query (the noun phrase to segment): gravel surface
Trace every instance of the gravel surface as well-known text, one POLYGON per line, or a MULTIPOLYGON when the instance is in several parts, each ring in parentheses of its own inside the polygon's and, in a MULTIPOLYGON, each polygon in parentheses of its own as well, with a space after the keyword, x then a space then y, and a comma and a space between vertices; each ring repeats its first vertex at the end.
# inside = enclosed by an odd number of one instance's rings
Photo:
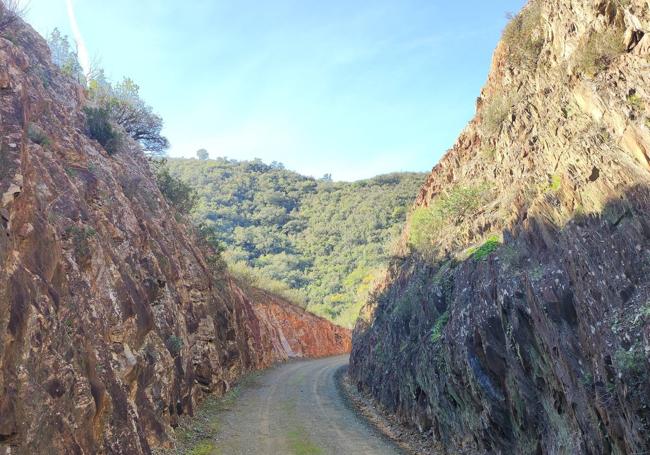
POLYGON ((370 455, 403 454, 401 450, 356 414, 345 401, 337 384, 337 375, 348 364, 348 355, 322 359, 287 363, 266 371, 242 387, 237 398, 228 409, 222 410, 214 418, 218 428, 212 440, 213 453, 228 455, 248 454, 289 455, 334 454, 341 455, 366 454, 370 455))
POLYGON ((337 381, 343 397, 352 409, 384 436, 392 440, 402 449, 404 454, 415 455, 433 455, 445 453, 441 447, 435 443, 431 434, 422 434, 413 428, 408 428, 401 424, 396 416, 386 411, 369 395, 358 391, 356 386, 352 384, 350 378, 347 374, 347 368, 342 368, 337 374, 337 381))

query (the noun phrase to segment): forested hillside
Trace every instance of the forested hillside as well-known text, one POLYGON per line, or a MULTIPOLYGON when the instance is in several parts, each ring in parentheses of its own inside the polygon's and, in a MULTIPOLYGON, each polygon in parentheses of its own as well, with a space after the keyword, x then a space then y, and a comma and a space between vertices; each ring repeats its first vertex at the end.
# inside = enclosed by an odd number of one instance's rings
POLYGON ((424 179, 424 173, 396 173, 356 182, 333 182, 328 179, 317 180, 287 170, 279 163, 266 164, 261 161, 237 161, 220 158, 215 160, 173 159, 168 162, 171 173, 194 187, 198 195, 193 216, 216 228, 218 239, 226 246, 226 257, 234 273, 253 275, 254 279, 278 286, 274 281, 285 284, 288 296, 304 303, 312 311, 347 326, 353 323, 372 283, 386 262, 392 240, 398 235, 405 220, 407 211, 424 179))

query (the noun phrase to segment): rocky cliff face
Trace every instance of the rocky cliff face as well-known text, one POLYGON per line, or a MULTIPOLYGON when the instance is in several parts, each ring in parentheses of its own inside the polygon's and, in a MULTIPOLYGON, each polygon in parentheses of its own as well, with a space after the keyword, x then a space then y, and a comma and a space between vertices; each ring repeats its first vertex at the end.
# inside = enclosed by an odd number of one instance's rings
POLYGON ((0 454, 64 453, 69 454, 121 453, 149 453, 154 446, 169 444, 171 428, 180 415, 191 413, 202 395, 225 392, 242 373, 296 355, 322 355, 346 352, 350 334, 266 294, 247 295, 230 278, 215 280, 187 228, 180 223, 158 190, 144 156, 133 143, 112 157, 84 134, 84 90, 51 65, 47 44, 28 26, 18 21, 0 32, 0 454))
POLYGON ((324 357, 350 352, 351 348, 351 331, 333 324, 325 319, 308 312, 280 297, 259 289, 249 289, 245 292, 240 289, 237 293, 238 298, 247 306, 251 306, 254 312, 254 320, 258 322, 259 343, 263 346, 261 363, 265 366, 290 359, 324 357))
POLYGON ((430 435, 445 453, 647 453, 650 449, 650 34, 650 2, 643 0, 533 0, 510 24, 496 50, 489 79, 477 102, 477 114, 433 171, 419 195, 399 253, 355 330, 351 363, 352 379, 405 422, 430 435))

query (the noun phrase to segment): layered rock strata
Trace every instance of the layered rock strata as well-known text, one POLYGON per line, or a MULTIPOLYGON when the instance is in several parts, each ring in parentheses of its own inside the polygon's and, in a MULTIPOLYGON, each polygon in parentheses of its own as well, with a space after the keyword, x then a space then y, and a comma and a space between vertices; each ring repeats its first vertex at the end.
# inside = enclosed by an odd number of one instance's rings
POLYGON ((110 156, 98 143, 87 136, 83 108, 86 102, 83 88, 52 65, 48 45, 29 26, 18 20, 0 31, 0 454, 43 454, 150 453, 153 447, 171 444, 172 429, 181 415, 190 414, 205 394, 225 392, 244 373, 296 355, 312 356, 347 352, 350 333, 265 294, 248 295, 228 276, 215 277, 189 230, 159 192, 145 156, 136 144, 127 142, 121 151, 110 156))
POLYGON ((354 332, 350 374, 358 387, 370 392, 383 406, 440 443, 447 453, 645 453, 650 451, 650 59, 650 3, 646 1, 539 0, 530 2, 508 27, 495 52, 489 79, 477 102, 477 114, 436 167, 421 190, 399 250, 382 285, 375 292, 354 332))

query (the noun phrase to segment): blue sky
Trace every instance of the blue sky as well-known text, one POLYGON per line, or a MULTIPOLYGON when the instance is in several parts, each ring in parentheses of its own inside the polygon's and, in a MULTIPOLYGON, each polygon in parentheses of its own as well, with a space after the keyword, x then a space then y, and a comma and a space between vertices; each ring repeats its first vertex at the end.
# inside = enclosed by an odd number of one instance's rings
MULTIPOLYGON (((197 149, 206 148, 212 156, 282 162, 289 168, 316 177, 330 172, 336 180, 352 180, 394 171, 428 171, 452 144, 474 112, 476 96, 485 81, 494 47, 506 22, 505 12, 520 10, 525 0, 467 0, 463 3, 436 0, 214 0, 73 0, 78 24, 91 58, 98 58, 112 80, 128 74, 141 86, 141 94, 165 120, 165 135, 171 140, 170 156, 194 156, 197 149)), ((31 0, 28 21, 44 36, 56 27, 73 37, 64 0, 31 0)))

